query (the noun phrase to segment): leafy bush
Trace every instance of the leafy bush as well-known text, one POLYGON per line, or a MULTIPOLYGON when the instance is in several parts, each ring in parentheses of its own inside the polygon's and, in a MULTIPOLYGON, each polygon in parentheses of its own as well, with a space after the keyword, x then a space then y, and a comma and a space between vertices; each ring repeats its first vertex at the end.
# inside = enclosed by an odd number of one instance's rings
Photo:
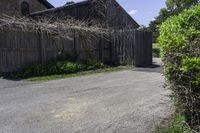
POLYGON ((78 63, 66 61, 57 61, 59 62, 55 62, 49 63, 45 65, 41 64, 37 64, 26 68, 23 70, 19 72, 14 73, 14 77, 24 78, 31 77, 42 76, 46 76, 56 74, 69 74, 78 72, 88 70, 94 70, 107 67, 103 64, 103 63, 95 61, 87 61, 84 63, 78 63))
POLYGON ((194 128, 200 131, 200 72, 200 5, 196 5, 190 9, 184 11, 177 16, 173 16, 168 19, 161 25, 160 32, 159 43, 161 47, 162 51, 162 58, 164 66, 164 73, 167 80, 173 92, 174 99, 176 103, 180 110, 186 117, 187 122, 194 128))
POLYGON ((106 66, 102 63, 97 61, 91 60, 87 60, 85 64, 87 65, 87 70, 93 70, 101 68, 104 68, 106 66))
POLYGON ((160 49, 158 48, 153 48, 153 57, 159 58, 160 56, 160 49))
POLYGON ((158 127, 155 131, 155 133, 192 133, 192 131, 191 130, 185 122, 185 117, 181 114, 176 114, 171 118, 172 120, 172 121, 168 123, 164 123, 164 127, 158 127))

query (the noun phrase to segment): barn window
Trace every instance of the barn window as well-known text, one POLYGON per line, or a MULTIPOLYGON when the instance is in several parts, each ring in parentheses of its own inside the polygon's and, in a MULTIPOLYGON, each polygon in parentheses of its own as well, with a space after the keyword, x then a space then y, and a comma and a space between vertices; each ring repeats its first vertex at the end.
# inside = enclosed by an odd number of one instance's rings
POLYGON ((30 5, 26 2, 22 2, 21 5, 21 11, 22 15, 26 16, 27 15, 30 13, 29 6, 30 5))

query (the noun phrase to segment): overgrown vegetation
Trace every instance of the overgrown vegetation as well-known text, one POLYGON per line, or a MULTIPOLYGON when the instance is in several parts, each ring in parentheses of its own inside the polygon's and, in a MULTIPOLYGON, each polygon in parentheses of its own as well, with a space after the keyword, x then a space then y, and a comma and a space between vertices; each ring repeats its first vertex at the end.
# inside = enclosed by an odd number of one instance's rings
POLYGON ((107 38, 104 36, 108 35, 108 30, 104 28, 93 20, 89 21, 81 21, 70 18, 63 16, 62 18, 64 19, 59 19, 59 17, 52 16, 51 18, 43 17, 36 18, 34 19, 29 17, 15 16, 0 15, 0 30, 4 30, 6 29, 27 32, 35 33, 46 34, 52 37, 56 38, 72 40, 76 31, 76 36, 80 36, 81 37, 83 41, 83 45, 87 45, 92 46, 92 43, 89 41, 88 36, 91 37, 96 37, 101 36, 107 38))
POLYGON ((96 61, 91 60, 87 60, 87 61, 81 63, 69 61, 64 61, 52 62, 45 64, 38 64, 30 66, 21 70, 21 71, 10 73, 0 73, 0 77, 8 78, 13 79, 25 79, 31 81, 41 81, 52 80, 61 78, 65 78, 78 76, 91 74, 105 72, 110 72, 123 70, 132 68, 130 67, 132 66, 123 66, 107 65, 103 63, 96 61))
POLYGON ((171 17, 165 21, 162 25, 160 29, 160 33, 159 42, 161 46, 162 50, 162 58, 164 66, 164 73, 167 81, 170 87, 173 92, 173 96, 176 105, 179 109, 181 114, 185 116, 186 121, 191 127, 193 129, 200 131, 200 72, 200 5, 197 5, 192 8, 188 10, 185 10, 177 16, 171 17))
POLYGON ((192 131, 188 126, 185 121, 185 119, 184 115, 179 114, 175 114, 172 118, 172 119, 173 120, 168 123, 164 124, 164 127, 160 127, 156 128, 155 133, 192 133, 192 131))
POLYGON ((95 61, 91 61, 89 60, 83 63, 80 63, 68 61, 63 61, 53 62, 45 64, 39 64, 33 65, 22 70, 18 72, 15 72, 9 75, 12 78, 24 78, 22 79, 33 77, 47 76, 52 75, 69 74, 75 73, 83 71, 97 70, 98 69, 107 68, 108 66, 100 62, 95 61))
POLYGON ((59 79, 63 78, 67 78, 79 76, 94 74, 98 73, 102 73, 106 72, 106 73, 110 72, 114 72, 118 71, 125 70, 132 68, 131 66, 106 66, 108 67, 92 70, 87 70, 74 73, 68 74, 56 74, 44 76, 39 76, 26 78, 26 80, 31 81, 45 81, 59 79))

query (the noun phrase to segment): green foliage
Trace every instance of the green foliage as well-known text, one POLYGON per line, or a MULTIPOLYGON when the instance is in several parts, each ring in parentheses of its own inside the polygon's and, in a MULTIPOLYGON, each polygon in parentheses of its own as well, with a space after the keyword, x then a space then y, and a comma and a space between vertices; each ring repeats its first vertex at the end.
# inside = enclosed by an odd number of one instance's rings
POLYGON ((81 71, 90 70, 94 70, 107 67, 103 64, 103 63, 95 61, 91 61, 89 60, 82 64, 80 63, 65 61, 61 61, 49 63, 44 65, 42 64, 38 64, 28 67, 23 70, 19 72, 14 73, 14 77, 25 78, 31 77, 44 76, 59 74, 69 74, 76 73, 81 71))
POLYGON ((200 58, 195 57, 193 58, 187 58, 183 60, 182 67, 183 65, 182 70, 185 72, 195 70, 200 70, 200 58))
POLYGON ((167 0, 166 3, 167 9, 171 11, 181 10, 187 8, 192 7, 190 6, 194 5, 200 1, 198 0, 167 0))
POLYGON ((158 48, 153 48, 153 57, 159 58, 160 56, 160 49, 158 48))
POLYGON ((153 32, 153 41, 156 42, 159 35, 159 30, 160 26, 165 20, 171 16, 173 16, 178 14, 184 10, 185 9, 187 9, 193 6, 198 4, 199 2, 199 0, 167 0, 166 3, 167 8, 166 6, 166 8, 162 8, 159 13, 159 14, 155 19, 155 20, 150 22, 149 27, 148 26, 149 31, 153 32))
POLYGON ((169 125, 166 125, 169 127, 160 128, 162 127, 157 128, 155 132, 156 133, 192 133, 192 131, 188 128, 186 124, 184 115, 178 114, 176 114, 173 118, 169 125))
POLYGON ((97 61, 91 60, 87 60, 85 64, 87 65, 87 70, 93 70, 103 68, 106 66, 102 63, 97 61))
POLYGON ((161 51, 159 45, 156 43, 153 44, 153 50, 152 48, 153 52, 152 50, 153 56, 153 57, 158 58, 160 58, 161 51))
POLYGON ((149 32, 149 28, 143 25, 142 25, 137 29, 140 31, 142 31, 149 32))
POLYGON ((191 80, 193 84, 200 85, 200 57, 196 57, 192 58, 188 58, 184 59, 182 63, 182 68, 180 69, 184 72, 182 73, 187 73, 187 75, 191 73, 193 73, 192 77, 189 79, 191 80))
POLYGON ((171 17, 164 22, 161 26, 160 30, 159 43, 162 51, 162 55, 164 66, 164 73, 167 80, 170 84, 170 86, 173 91, 174 97, 176 102, 178 106, 183 112, 186 116, 187 122, 193 127, 199 130, 200 124, 200 93, 200 4, 190 9, 182 12, 177 16, 171 17))
POLYGON ((98 73, 106 72, 106 73, 115 71, 119 71, 123 70, 130 69, 133 67, 131 66, 107 66, 104 68, 93 70, 86 70, 74 73, 68 74, 57 74, 42 76, 30 77, 26 78, 26 80, 31 81, 45 81, 58 79, 65 78, 80 76, 93 74, 98 73))

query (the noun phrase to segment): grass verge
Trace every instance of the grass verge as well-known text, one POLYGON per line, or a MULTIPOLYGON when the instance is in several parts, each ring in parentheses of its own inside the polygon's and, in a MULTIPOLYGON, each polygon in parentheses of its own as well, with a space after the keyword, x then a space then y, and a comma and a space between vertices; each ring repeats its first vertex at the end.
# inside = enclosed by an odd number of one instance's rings
POLYGON ((133 67, 131 66, 118 66, 116 67, 111 67, 103 68, 95 70, 84 71, 71 74, 59 74, 44 76, 39 76, 27 78, 24 80, 33 81, 45 81, 59 79, 63 78, 67 78, 79 76, 89 75, 99 73, 108 72, 112 72, 124 70, 130 69, 133 67))
POLYGON ((107 65, 101 62, 92 60, 88 60, 81 63, 77 62, 67 61, 69 60, 64 60, 62 61, 51 62, 44 64, 35 64, 31 66, 29 66, 21 70, 15 72, 5 73, 4 72, 3 77, 8 79, 15 80, 20 80, 39 81, 50 80, 62 78, 72 77, 84 75, 89 74, 104 72, 108 72, 117 71, 125 69, 131 68, 131 66, 123 66, 107 65))
POLYGON ((156 128, 155 133, 192 133, 192 131, 190 129, 187 125, 185 121, 185 119, 184 115, 180 114, 176 114, 168 121, 162 122, 160 126, 156 128))

